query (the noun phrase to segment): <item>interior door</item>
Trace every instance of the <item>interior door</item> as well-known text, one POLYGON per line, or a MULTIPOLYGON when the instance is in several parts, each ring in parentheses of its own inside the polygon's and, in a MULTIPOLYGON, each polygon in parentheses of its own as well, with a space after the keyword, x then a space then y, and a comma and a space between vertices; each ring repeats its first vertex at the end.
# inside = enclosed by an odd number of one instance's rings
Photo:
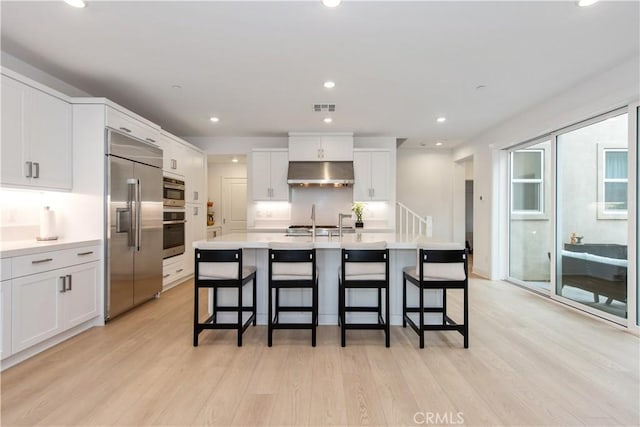
POLYGON ((222 230, 223 234, 238 232, 246 232, 247 192, 247 178, 227 178, 223 178, 222 188, 223 204, 222 209, 223 213, 222 226, 222 230))

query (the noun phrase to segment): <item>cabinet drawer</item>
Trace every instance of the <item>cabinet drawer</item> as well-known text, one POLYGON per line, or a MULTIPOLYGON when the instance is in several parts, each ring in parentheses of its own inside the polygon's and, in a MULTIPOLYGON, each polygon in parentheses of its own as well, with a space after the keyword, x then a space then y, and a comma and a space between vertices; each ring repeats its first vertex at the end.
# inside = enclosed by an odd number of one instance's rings
POLYGON ((37 254, 21 256, 12 258, 12 278, 20 277, 60 268, 92 261, 100 260, 100 246, 96 245, 41 253, 37 254))
POLYGON ((0 259, 0 280, 2 281, 10 279, 12 276, 12 265, 11 258, 4 258, 0 259))
POLYGON ((155 129, 124 114, 112 108, 107 107, 106 111, 106 123, 107 127, 114 129, 123 133, 151 143, 157 146, 159 145, 159 134, 155 129))

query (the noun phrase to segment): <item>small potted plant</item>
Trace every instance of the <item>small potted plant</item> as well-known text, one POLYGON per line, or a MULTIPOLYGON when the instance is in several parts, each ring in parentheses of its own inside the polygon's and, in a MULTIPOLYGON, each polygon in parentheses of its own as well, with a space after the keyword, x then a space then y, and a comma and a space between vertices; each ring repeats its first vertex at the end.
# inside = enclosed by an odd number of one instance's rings
POLYGON ((363 213, 365 205, 363 202, 354 202, 351 209, 355 215, 356 217, 355 227, 358 228, 363 228, 364 225, 363 220, 363 213))

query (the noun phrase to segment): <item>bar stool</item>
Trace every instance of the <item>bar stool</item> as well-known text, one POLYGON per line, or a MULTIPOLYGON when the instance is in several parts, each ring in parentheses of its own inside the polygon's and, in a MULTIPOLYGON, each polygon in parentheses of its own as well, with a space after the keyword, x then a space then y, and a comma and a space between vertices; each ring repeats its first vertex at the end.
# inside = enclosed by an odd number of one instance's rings
POLYGON ((284 243, 274 242, 270 244, 269 255, 268 308, 268 346, 272 347, 273 335, 273 329, 311 329, 312 335, 312 346, 316 347, 316 331, 318 320, 318 274, 316 268, 316 251, 311 243, 284 243), (280 293, 281 289, 311 289, 311 305, 280 305, 280 293), (309 322, 280 322, 280 316, 281 312, 311 312, 311 318, 309 322))
POLYGON ((389 306, 389 251, 386 247, 386 242, 368 242, 366 243, 355 243, 343 246, 341 253, 341 266, 339 270, 339 309, 338 322, 341 327, 341 346, 346 347, 346 329, 369 330, 384 330, 386 347, 390 347, 389 306), (349 289, 377 289, 377 306, 362 306, 346 305, 346 298, 349 289), (377 323, 347 323, 346 312, 362 312, 377 313, 377 323), (384 317, 382 305, 382 293, 384 289, 384 317))
POLYGON ((408 324, 419 335, 419 347, 424 349, 424 332, 430 330, 455 330, 464 336, 464 348, 468 348, 469 342, 468 295, 468 269, 467 250, 456 244, 442 244, 418 249, 418 266, 407 267, 403 269, 403 328, 408 324), (463 323, 457 323, 447 315, 447 293, 448 289, 463 289, 463 323), (442 305, 434 307, 425 307, 424 296, 424 290, 442 290, 442 305), (419 289, 419 302, 417 307, 407 307, 407 281, 419 289), (439 324, 424 324, 424 313, 441 313, 441 320, 439 324), (418 323, 414 322, 407 313, 418 313, 419 317, 418 323))
POLYGON ((251 323, 256 326, 256 268, 252 266, 243 266, 242 249, 235 249, 195 250, 194 302, 193 345, 198 347, 198 336, 204 329, 237 329, 237 346, 242 347, 242 335, 251 323), (201 288, 212 288, 212 315, 203 322, 199 322, 199 292, 201 288), (238 290, 237 304, 232 306, 219 306, 218 301, 218 292, 219 288, 234 288, 238 290), (221 312, 237 312, 237 322, 218 323, 217 315, 221 312), (243 305, 243 289, 248 282, 252 282, 252 304, 248 306, 243 305), (251 315, 243 323, 243 316, 246 311, 251 315))

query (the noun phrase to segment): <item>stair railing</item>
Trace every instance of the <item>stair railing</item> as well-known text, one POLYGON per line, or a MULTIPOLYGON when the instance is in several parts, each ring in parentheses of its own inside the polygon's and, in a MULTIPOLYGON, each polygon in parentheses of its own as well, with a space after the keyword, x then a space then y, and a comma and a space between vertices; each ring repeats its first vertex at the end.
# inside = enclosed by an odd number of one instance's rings
POLYGON ((403 234, 416 236, 420 235, 428 237, 432 237, 432 216, 421 216, 400 202, 396 202, 397 208, 396 222, 397 224, 397 230, 399 234, 403 234))

